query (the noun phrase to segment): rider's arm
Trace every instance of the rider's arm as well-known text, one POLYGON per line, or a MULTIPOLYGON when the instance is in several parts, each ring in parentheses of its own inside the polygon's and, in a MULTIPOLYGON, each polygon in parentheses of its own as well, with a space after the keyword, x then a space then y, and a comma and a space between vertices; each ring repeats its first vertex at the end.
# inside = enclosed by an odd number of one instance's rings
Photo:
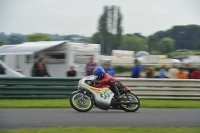
POLYGON ((109 84, 111 82, 119 82, 119 80, 118 80, 106 73, 103 77, 103 79, 101 81, 100 79, 98 83, 103 84, 109 84))
POLYGON ((99 80, 98 83, 101 84, 105 84, 109 83, 110 79, 110 76, 107 74, 105 74, 103 78, 104 79, 99 80))
POLYGON ((101 79, 103 80, 99 80, 98 83, 101 84, 108 83, 109 81, 109 79, 101 79))

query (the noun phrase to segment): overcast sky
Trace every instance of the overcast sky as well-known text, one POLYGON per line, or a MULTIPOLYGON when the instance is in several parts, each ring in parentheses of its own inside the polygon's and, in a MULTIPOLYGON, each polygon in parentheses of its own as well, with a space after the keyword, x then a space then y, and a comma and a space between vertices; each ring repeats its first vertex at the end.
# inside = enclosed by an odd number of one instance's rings
POLYGON ((108 6, 115 5, 120 6, 122 15, 123 15, 123 20, 122 24, 123 28, 123 34, 132 33, 140 33, 146 36, 154 33, 160 30, 165 30, 170 28, 175 25, 181 25, 196 24, 200 25, 200 0, 0 0, 0 32, 4 32, 8 34, 13 33, 18 33, 27 34, 39 32, 44 33, 57 34, 64 35, 73 34, 77 34, 86 36, 90 36, 97 31, 98 22, 99 18, 103 11, 103 6, 108 5, 108 6))

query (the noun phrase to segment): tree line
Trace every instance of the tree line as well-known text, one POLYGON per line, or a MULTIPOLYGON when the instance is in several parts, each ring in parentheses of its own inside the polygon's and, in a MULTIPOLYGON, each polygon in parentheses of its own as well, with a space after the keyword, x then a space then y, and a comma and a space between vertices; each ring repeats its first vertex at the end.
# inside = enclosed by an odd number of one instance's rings
POLYGON ((178 26, 174 26, 170 29, 165 31, 159 31, 152 35, 148 37, 149 41, 149 51, 155 51, 159 50, 159 40, 163 39, 164 38, 169 38, 173 39, 174 43, 174 44, 173 48, 177 50, 178 49, 198 50, 200 50, 200 26, 198 25, 194 25, 194 24, 192 25, 178 26))
POLYGON ((27 35, 23 35, 18 33, 13 33, 9 35, 4 34, 6 33, 1 32, 0 35, 0 45, 7 44, 20 44, 24 42, 28 42, 45 41, 51 41, 68 40, 72 41, 78 39, 80 40, 78 41, 82 41, 87 42, 90 40, 90 37, 86 37, 78 35, 64 35, 62 36, 57 34, 53 34, 37 33, 27 35))
POLYGON ((147 51, 153 54, 167 54, 174 51, 174 50, 181 49, 196 50, 200 50, 200 27, 199 25, 195 25, 175 26, 168 30, 164 31, 159 31, 149 36, 144 36, 139 33, 127 34, 123 35, 122 32, 123 31, 122 24, 122 18, 123 18, 119 7, 115 6, 105 6, 104 9, 103 13, 100 17, 98 25, 98 32, 94 33, 91 39, 91 42, 101 44, 102 48, 102 53, 109 54, 110 54, 112 49, 132 50, 133 51, 147 51))
POLYGON ((192 24, 192 25, 173 26, 173 27, 165 31, 159 31, 149 36, 144 36, 139 33, 123 34, 123 30, 122 23, 123 17, 119 6, 106 6, 103 8, 103 12, 100 16, 98 22, 98 27, 97 32, 92 35, 92 37, 87 37, 76 35, 64 35, 62 36, 57 34, 53 34, 36 33, 28 35, 16 34, 7 35, 3 33, 0 33, 0 45, 5 44, 19 44, 23 42, 28 41, 32 42, 35 41, 68 40, 72 40, 75 38, 79 38, 79 41, 85 41, 87 42, 101 44, 101 48, 102 54, 110 54, 113 49, 129 50, 136 51, 147 51, 153 54, 166 54, 174 51, 180 49, 196 50, 200 50, 200 26, 192 24))

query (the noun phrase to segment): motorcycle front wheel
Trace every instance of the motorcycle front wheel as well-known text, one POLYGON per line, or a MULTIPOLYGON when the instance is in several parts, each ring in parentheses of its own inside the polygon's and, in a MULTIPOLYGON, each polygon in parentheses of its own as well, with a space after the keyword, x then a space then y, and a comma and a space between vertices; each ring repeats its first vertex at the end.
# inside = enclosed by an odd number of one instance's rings
POLYGON ((134 94, 129 92, 127 93, 128 97, 127 98, 126 94, 123 94, 123 96, 121 100, 121 102, 134 102, 138 104, 121 104, 121 107, 124 111, 129 112, 133 112, 137 111, 140 107, 140 102, 139 98, 134 94))
POLYGON ((79 112, 87 112, 91 110, 93 106, 93 99, 89 96, 87 94, 79 93, 74 93, 76 94, 72 94, 70 98, 70 104, 72 107, 74 109, 79 112))

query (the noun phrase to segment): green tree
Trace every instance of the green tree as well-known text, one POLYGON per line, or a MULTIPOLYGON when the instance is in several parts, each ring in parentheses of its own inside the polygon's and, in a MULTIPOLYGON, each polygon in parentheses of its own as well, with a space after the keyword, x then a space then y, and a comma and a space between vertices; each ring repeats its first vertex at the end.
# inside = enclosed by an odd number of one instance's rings
POLYGON ((123 36, 122 44, 122 48, 125 50, 139 51, 143 51, 146 50, 147 46, 146 40, 144 38, 136 36, 123 36))
POLYGON ((188 25, 182 26, 183 25, 179 26, 174 26, 170 29, 165 31, 159 31, 154 34, 155 35, 157 36, 158 40, 157 39, 157 43, 159 42, 158 39, 159 40, 165 37, 169 37, 175 40, 175 49, 184 49, 195 50, 196 48, 196 46, 199 40, 200 34, 200 26, 198 25, 188 25))
POLYGON ((122 29, 121 25, 122 19, 122 15, 121 15, 119 7, 115 6, 110 6, 112 7, 105 6, 104 9, 104 11, 99 20, 99 24, 98 28, 100 41, 102 46, 101 45, 102 54, 106 53, 110 53, 112 49, 119 49, 121 47, 122 37, 122 29))
POLYGON ((0 40, 4 41, 6 44, 8 36, 8 34, 7 36, 4 32, 0 32, 0 40))
POLYGON ((43 41, 51 41, 52 39, 46 34, 40 33, 37 33, 33 34, 27 35, 27 41, 30 42, 43 41))
POLYGON ((149 51, 151 54, 151 51, 157 51, 158 49, 158 39, 157 35, 152 35, 148 37, 148 45, 149 51))
POLYGON ((100 34, 100 37, 102 41, 100 42, 102 42, 101 47, 101 51, 103 55, 106 50, 106 46, 108 39, 108 23, 107 25, 108 21, 107 23, 108 19, 107 20, 108 16, 108 8, 106 5, 104 8, 104 12, 101 16, 99 21, 99 25, 98 29, 100 34))
POLYGON ((93 34, 91 39, 90 42, 92 43, 101 44, 101 41, 100 34, 101 33, 97 32, 93 34))
POLYGON ((0 40, 0 46, 4 44, 5 44, 3 40, 0 40))
POLYGON ((151 54, 154 55, 159 55, 162 54, 158 51, 152 51, 151 54))
POLYGON ((200 41, 196 43, 196 50, 200 50, 200 41))
POLYGON ((175 41, 173 39, 169 38, 164 38, 160 40, 158 46, 159 51, 163 54, 166 54, 174 51, 174 45, 175 41))
POLYGON ((145 39, 147 38, 139 33, 135 33, 131 35, 141 37, 145 39))
POLYGON ((118 8, 118 12, 117 25, 117 30, 116 39, 116 43, 115 41, 116 45, 112 48, 119 49, 120 49, 120 48, 122 44, 122 25, 121 27, 122 20, 122 16, 120 10, 120 8, 118 8))
POLYGON ((16 35, 10 35, 7 40, 9 44, 21 44, 23 42, 21 38, 16 35))

